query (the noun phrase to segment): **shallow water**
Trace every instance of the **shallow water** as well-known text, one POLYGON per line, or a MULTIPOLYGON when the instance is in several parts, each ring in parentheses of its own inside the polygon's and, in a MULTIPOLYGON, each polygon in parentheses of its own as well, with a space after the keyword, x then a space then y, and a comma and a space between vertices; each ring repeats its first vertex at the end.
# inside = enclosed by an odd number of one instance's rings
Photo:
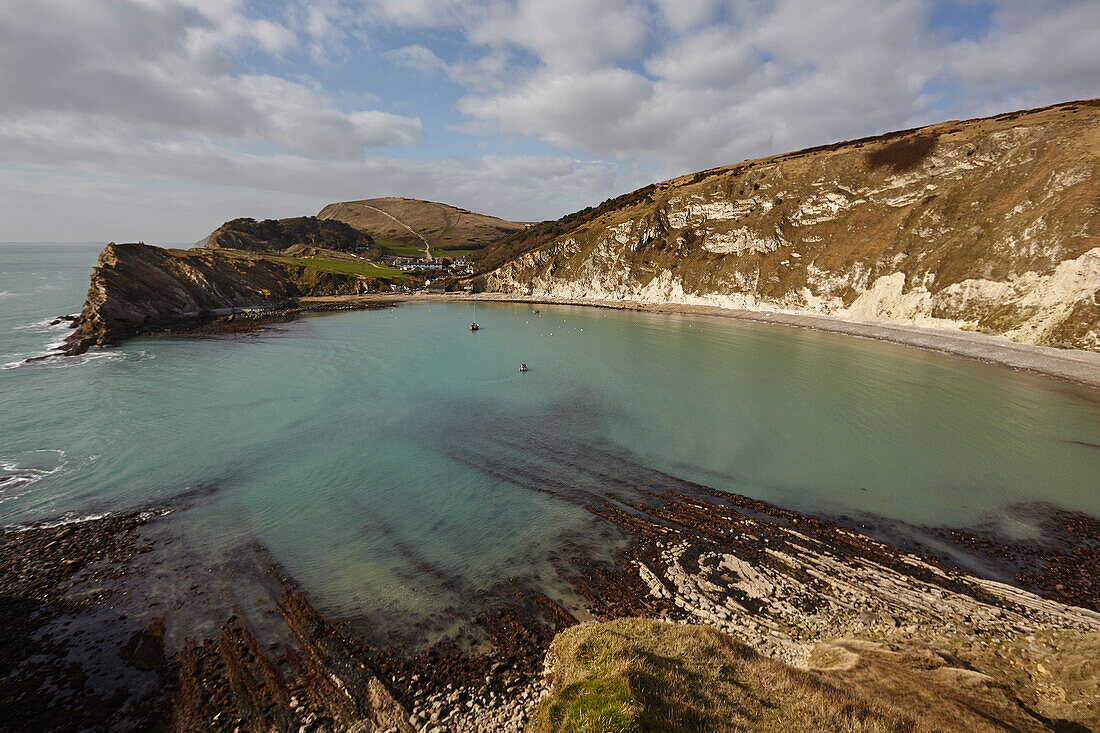
POLYGON ((54 316, 79 310, 98 247, 0 247, 0 364, 0 516, 0 525, 144 506, 196 491, 192 510, 179 513, 177 531, 211 559, 256 539, 330 610, 375 618, 446 617, 446 610, 513 577, 527 578, 553 596, 566 595, 551 562, 570 541, 597 553, 611 551, 619 540, 579 505, 590 499, 692 481, 810 512, 878 516, 917 525, 960 526, 991 520, 1016 537, 1038 531, 1010 507, 1040 500, 1100 517, 1100 393, 1039 377, 897 346, 791 328, 713 318, 669 316, 558 306, 443 303, 312 317, 260 334, 225 338, 146 338, 82 358, 18 365, 67 333, 46 324, 54 316))

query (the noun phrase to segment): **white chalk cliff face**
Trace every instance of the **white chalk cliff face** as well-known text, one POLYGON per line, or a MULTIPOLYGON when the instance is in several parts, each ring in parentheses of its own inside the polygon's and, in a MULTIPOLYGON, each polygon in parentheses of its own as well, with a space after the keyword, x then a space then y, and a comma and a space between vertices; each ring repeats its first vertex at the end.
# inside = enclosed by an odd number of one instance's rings
POLYGON ((1027 343, 1050 344, 1100 351, 1100 99, 973 121, 944 123, 912 132, 767 158, 675 179, 635 194, 583 221, 571 231, 509 261, 488 276, 489 289, 547 297, 677 303, 829 314, 848 319, 979 330, 1027 343))

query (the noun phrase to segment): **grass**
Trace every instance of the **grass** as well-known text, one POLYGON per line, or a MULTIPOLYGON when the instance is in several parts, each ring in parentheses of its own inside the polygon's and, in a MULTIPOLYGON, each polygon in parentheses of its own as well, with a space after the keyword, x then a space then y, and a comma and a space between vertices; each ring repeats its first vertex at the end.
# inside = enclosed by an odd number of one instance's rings
POLYGON ((238 251, 226 251, 229 256, 253 259, 263 259, 284 264, 299 266, 310 267, 323 271, 350 274, 366 277, 400 278, 404 275, 397 269, 371 262, 360 260, 334 256, 293 257, 269 253, 261 253, 238 251))
POLYGON ((382 277, 397 278, 402 277, 402 273, 394 268, 369 262, 323 257, 308 257, 298 258, 273 255, 264 255, 264 258, 286 264, 312 267, 320 270, 345 274, 352 274, 367 277, 382 277))
MULTIPOLYGON (((1028 635, 1007 639, 976 637, 951 633, 948 628, 927 641, 936 647, 958 657, 964 663, 990 676, 996 684, 1006 686, 1026 707, 1052 719, 1067 719, 1083 725, 1084 729, 1100 731, 1100 633, 1059 630, 1041 630, 1028 635)), ((1074 730, 1068 724, 1064 730, 1074 730)))
POLYGON ((395 240, 376 239, 375 243, 382 251, 384 255, 395 257, 422 257, 424 252, 424 248, 415 244, 402 242, 395 240))
POLYGON ((810 673, 796 670, 757 654, 748 647, 709 627, 676 625, 647 619, 621 619, 605 624, 581 624, 558 635, 553 646, 553 693, 539 708, 532 728, 535 733, 643 733, 750 731, 891 731, 904 729, 904 720, 831 686, 810 673))
POLYGON ((337 203, 326 206, 318 216, 324 219, 337 219, 363 231, 370 232, 377 242, 384 240, 404 242, 416 247, 421 244, 409 229, 422 235, 432 247, 433 255, 450 248, 475 248, 487 245, 523 228, 522 224, 471 212, 436 202, 390 197, 337 203))
MULTIPOLYGON (((1089 730, 1081 724, 1040 712, 1033 697, 965 665, 949 652, 938 652, 924 645, 899 646, 849 640, 821 646, 811 656, 812 669, 798 669, 763 656, 732 638, 708 627, 672 624, 648 619, 621 619, 607 623, 578 625, 558 635, 551 650, 551 695, 543 701, 528 728, 530 733, 615 733, 844 731, 850 733, 897 732, 1089 730)), ((1095 663, 1086 670, 1073 667, 1073 680, 1095 677, 1095 663)))
MULTIPOLYGON (((424 254, 424 248, 422 243, 409 243, 393 240, 376 239, 375 243, 382 251, 385 256, 422 258, 424 254)), ((464 257, 481 250, 477 249, 442 249, 433 246, 430 250, 433 257, 464 257)))

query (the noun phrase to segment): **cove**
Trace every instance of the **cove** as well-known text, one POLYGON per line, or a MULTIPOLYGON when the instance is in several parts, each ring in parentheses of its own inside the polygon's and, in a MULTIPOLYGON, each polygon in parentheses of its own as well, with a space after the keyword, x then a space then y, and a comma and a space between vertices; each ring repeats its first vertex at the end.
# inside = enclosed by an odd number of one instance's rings
POLYGON ((6 524, 142 507, 190 496, 172 525, 172 534, 212 564, 248 543, 259 543, 329 611, 387 626, 421 619, 426 642, 459 623, 464 604, 522 581, 569 607, 580 605, 556 570, 569 554, 610 559, 626 540, 594 519, 589 507, 605 502, 628 507, 633 497, 692 483, 820 516, 866 518, 907 527, 995 526, 1009 536, 1043 538, 1023 507, 1040 502, 1100 517, 1100 402, 1094 390, 904 347, 790 328, 715 319, 562 306, 473 303, 416 303, 383 310, 311 317, 250 336, 144 338, 78 363, 9 369, 0 373, 5 429, 0 521, 6 524))

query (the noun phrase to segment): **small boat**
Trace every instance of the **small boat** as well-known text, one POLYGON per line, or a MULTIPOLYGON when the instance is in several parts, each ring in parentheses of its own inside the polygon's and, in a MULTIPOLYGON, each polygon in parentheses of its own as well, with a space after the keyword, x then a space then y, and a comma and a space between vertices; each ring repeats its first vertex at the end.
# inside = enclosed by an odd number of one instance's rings
POLYGON ((528 371, 528 367, 525 363, 521 363, 519 370, 521 372, 526 372, 528 371))
POLYGON ((470 325, 470 330, 472 331, 476 331, 480 328, 478 323, 475 322, 470 325))
POLYGON ((540 310, 535 308, 533 312, 536 314, 539 314, 540 312, 540 310))

